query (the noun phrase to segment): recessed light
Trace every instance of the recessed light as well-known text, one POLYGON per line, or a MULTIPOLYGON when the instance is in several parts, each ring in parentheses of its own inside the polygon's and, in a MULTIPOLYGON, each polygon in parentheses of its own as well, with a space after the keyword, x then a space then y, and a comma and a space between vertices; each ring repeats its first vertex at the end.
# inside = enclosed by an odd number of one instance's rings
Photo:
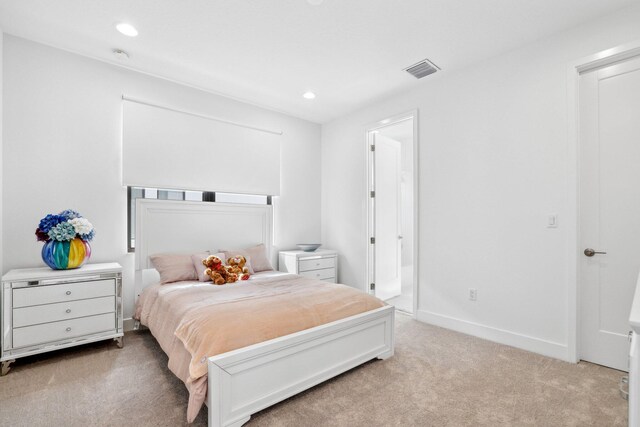
POLYGON ((314 92, 308 91, 304 93, 303 96, 306 99, 312 99, 316 98, 316 94, 314 92))
POLYGON ((129 59, 129 55, 127 52, 120 49, 113 49, 113 51, 112 51, 115 57, 120 60, 127 60, 129 59))
POLYGON ((116 25, 116 29, 122 34, 130 37, 134 37, 138 35, 138 33, 137 29, 130 24, 126 23, 120 23, 116 25))

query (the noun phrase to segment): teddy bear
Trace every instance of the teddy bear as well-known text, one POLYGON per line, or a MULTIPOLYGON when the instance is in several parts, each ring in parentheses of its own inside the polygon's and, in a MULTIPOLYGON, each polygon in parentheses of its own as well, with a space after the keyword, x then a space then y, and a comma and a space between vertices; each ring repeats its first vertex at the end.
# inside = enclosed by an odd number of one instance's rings
POLYGON ((234 273, 242 280, 248 280, 250 277, 249 270, 246 264, 247 261, 245 257, 241 255, 237 255, 232 257, 227 260, 227 264, 230 272, 234 273))
POLYGON ((231 272, 223 265, 222 260, 218 257, 211 255, 201 261, 206 268, 205 273, 211 278, 214 284, 218 285, 222 285, 226 283, 232 283, 236 282, 238 278, 237 274, 231 272))

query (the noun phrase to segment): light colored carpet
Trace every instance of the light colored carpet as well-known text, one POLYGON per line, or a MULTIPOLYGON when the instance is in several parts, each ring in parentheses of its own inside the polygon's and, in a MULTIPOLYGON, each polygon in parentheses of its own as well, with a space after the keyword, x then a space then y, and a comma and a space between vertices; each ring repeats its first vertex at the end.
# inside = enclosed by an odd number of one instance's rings
MULTIPOLYGON (((627 403, 619 397, 617 389, 621 372, 588 363, 570 364, 417 322, 402 314, 397 314, 396 355, 387 361, 372 361, 253 416, 247 426, 519 426, 622 426, 627 424, 627 403)), ((148 331, 126 334, 125 348, 120 350, 110 341, 18 360, 10 374, 0 379, 0 426, 184 426, 187 394, 183 384, 168 371, 166 357, 148 331)), ((206 407, 193 425, 206 426, 206 407)))

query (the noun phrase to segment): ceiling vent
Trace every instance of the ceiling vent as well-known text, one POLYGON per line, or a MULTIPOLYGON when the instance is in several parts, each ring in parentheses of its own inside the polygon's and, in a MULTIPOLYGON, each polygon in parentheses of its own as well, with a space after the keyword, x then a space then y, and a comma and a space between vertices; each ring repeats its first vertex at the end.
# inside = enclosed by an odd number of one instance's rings
POLYGON ((441 69, 427 59, 425 59, 403 70, 406 71, 410 74, 414 76, 415 78, 419 79, 434 73, 441 69))

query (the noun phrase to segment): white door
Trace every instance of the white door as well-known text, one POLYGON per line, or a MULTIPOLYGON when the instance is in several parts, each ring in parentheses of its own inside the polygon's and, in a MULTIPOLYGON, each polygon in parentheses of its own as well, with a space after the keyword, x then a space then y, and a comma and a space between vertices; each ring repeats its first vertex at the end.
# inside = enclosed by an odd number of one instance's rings
POLYGON ((382 300, 386 300, 401 294, 401 156, 401 143, 379 134, 374 134, 374 188, 375 194, 374 203, 375 271, 375 295, 382 300))
POLYGON ((637 249, 640 244, 640 58, 583 74, 580 79, 580 198, 580 351, 581 359, 622 370, 628 370, 629 343, 628 338, 628 321, 635 285, 640 269, 640 255, 637 249))

